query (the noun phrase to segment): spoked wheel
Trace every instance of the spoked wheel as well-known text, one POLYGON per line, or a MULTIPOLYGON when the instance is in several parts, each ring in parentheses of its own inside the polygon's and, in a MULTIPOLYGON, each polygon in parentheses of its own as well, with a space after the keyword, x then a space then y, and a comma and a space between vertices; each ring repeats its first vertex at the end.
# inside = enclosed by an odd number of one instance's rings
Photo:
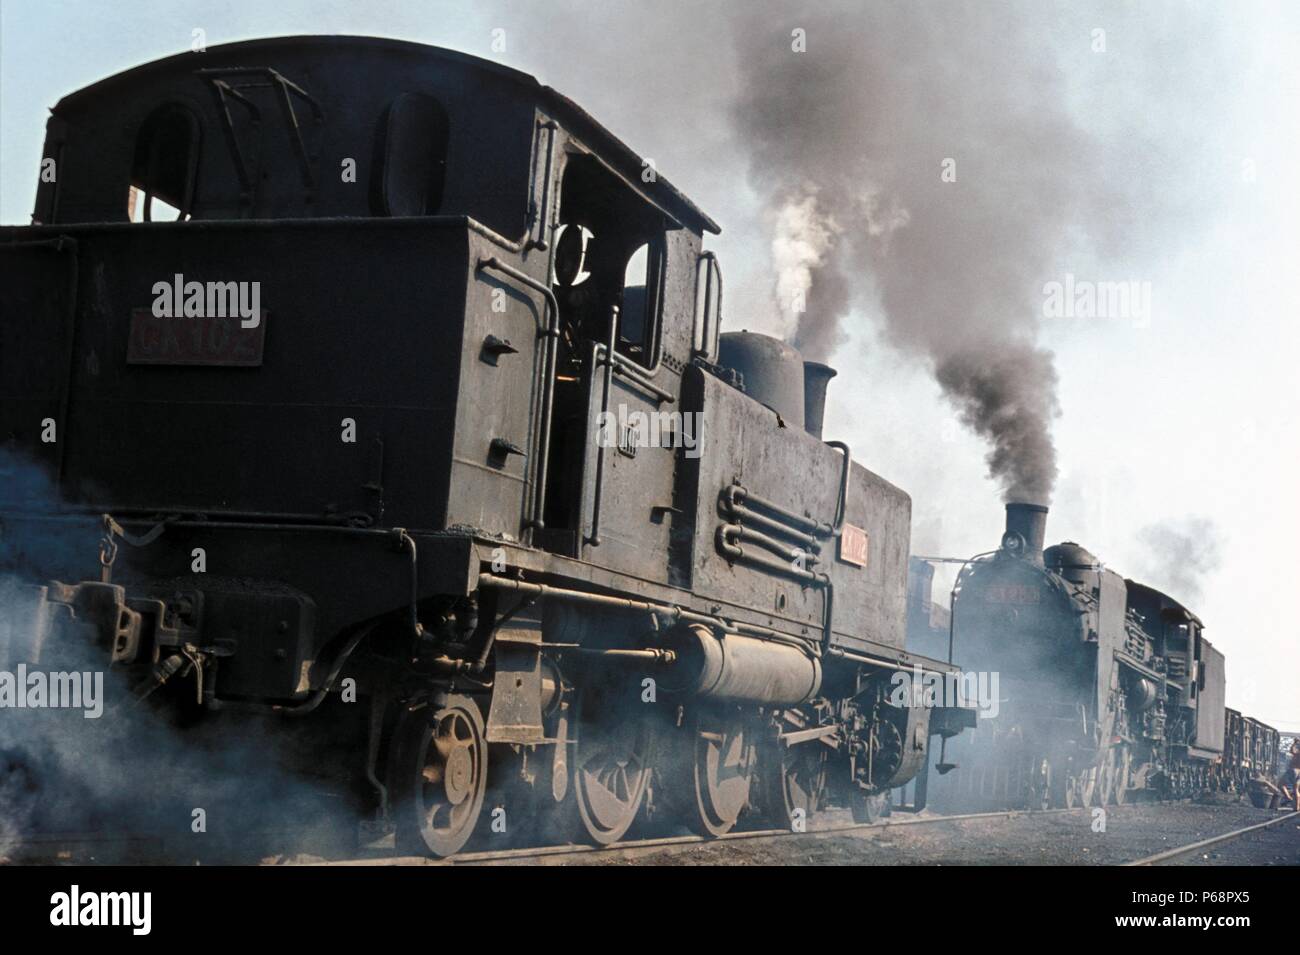
POLYGON ((1110 805, 1113 792, 1116 772, 1116 749, 1108 748, 1097 771, 1097 794, 1096 805, 1102 807, 1110 805))
POLYGON ((442 706, 417 710, 404 715, 394 736, 391 774, 398 850, 414 854, 453 855, 469 840, 480 817, 486 786, 487 748, 482 717, 475 702, 466 696, 450 696, 442 706))
POLYGON ((1126 745, 1120 749, 1117 764, 1117 769, 1114 788, 1114 801, 1116 805, 1123 805, 1126 801, 1131 780, 1131 774, 1132 754, 1126 745))
POLYGON ((1066 782, 1064 793, 1064 807, 1071 809, 1078 807, 1082 804, 1082 795, 1083 787, 1081 777, 1077 775, 1070 775, 1066 782))
POLYGON ((1041 758, 1035 765, 1031 775, 1029 808, 1046 810, 1052 807, 1052 787, 1053 769, 1047 758, 1041 758))
POLYGON ((763 775, 765 814, 767 823, 775 828, 790 828, 797 817, 808 822, 818 809, 825 786, 827 754, 826 747, 819 742, 813 741, 786 748, 775 742, 771 744, 763 775))
POLYGON ((1068 770, 1068 763, 1051 768, 1049 796, 1049 805, 1043 807, 1056 809, 1068 807, 1071 799, 1071 792, 1074 781, 1068 770))
POLYGON ((634 822, 642 806, 651 775, 654 736, 650 722, 642 714, 622 712, 621 704, 636 697, 618 693, 626 685, 617 681, 609 685, 590 685, 582 690, 578 699, 578 721, 573 756, 573 793, 580 822, 580 836, 598 845, 608 845, 622 838, 634 822))
POLYGON ((1098 788, 1098 769, 1094 765, 1081 771, 1079 778, 1079 804, 1084 807, 1094 806, 1098 788))
POLYGON ((716 837, 731 830, 749 801, 753 774, 757 758, 757 751, 752 732, 747 733, 740 715, 701 712, 693 722, 688 740, 683 741, 691 752, 683 755, 691 767, 690 782, 694 797, 693 811, 688 812, 687 826, 702 835, 716 837))

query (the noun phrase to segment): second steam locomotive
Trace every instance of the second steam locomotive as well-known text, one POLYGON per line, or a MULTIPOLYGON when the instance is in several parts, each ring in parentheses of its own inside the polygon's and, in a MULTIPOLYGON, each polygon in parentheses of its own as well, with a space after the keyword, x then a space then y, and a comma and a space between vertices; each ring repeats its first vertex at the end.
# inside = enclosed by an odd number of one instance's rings
POLYGON ((948 615, 930 604, 931 566, 914 559, 909 631, 914 646, 941 655, 950 649, 966 670, 998 672, 1001 697, 994 717, 982 714, 977 731, 949 744, 963 770, 931 784, 931 804, 947 807, 1065 807, 1122 803, 1138 794, 1172 799, 1210 788, 1247 793, 1258 806, 1267 803, 1267 789, 1259 782, 1271 775, 1278 751, 1278 731, 1225 707, 1225 655, 1207 640, 1199 616, 1172 597, 1105 568, 1086 548, 1069 541, 1045 548, 1046 506, 1010 502, 1001 547, 962 565, 948 615))

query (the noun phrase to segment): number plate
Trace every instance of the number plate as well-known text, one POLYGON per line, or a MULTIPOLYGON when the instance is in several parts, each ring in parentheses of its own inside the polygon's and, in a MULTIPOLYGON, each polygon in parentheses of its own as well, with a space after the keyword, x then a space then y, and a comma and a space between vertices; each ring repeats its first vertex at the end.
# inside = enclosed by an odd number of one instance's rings
POLYGON ((239 317, 191 317, 171 318, 154 316, 150 308, 139 308, 132 311, 127 353, 127 364, 188 365, 202 365, 236 367, 256 367, 262 365, 264 340, 267 318, 265 310, 255 328, 243 328, 239 317))
POLYGON ((986 589, 985 597, 987 603, 1036 604, 1040 602, 1040 592, 1038 588, 1032 585, 1024 584, 1008 584, 1004 585, 991 585, 986 589))
POLYGON ((861 567, 865 567, 868 561, 869 539, 867 532, 863 529, 845 522, 842 529, 838 547, 838 560, 861 567))

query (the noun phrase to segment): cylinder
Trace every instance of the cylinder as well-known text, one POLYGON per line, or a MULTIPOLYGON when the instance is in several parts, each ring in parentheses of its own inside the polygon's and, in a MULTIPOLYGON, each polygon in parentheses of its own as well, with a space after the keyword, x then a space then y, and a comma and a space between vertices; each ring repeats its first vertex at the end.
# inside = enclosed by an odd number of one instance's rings
POLYGON ((805 429, 816 438, 821 439, 823 435, 824 414, 827 389, 829 382, 837 373, 835 369, 823 363, 805 360, 804 365, 804 399, 805 429))
POLYGON ((718 635, 705 625, 697 624, 675 628, 666 635, 666 645, 676 653, 676 660, 659 682, 671 693, 749 703, 791 705, 806 702, 818 694, 821 681, 821 662, 798 648, 787 644, 733 634, 718 635))
POLYGON ((718 364, 741 373, 746 394, 775 411, 791 427, 805 426, 805 383, 802 357, 794 347, 772 336, 743 331, 722 334, 720 340, 718 364))
POLYGON ((1006 503, 1006 531, 1005 542, 1014 533, 1024 541, 1024 558, 1042 567, 1045 537, 1045 524, 1048 510, 1046 506, 1020 502, 1006 503))

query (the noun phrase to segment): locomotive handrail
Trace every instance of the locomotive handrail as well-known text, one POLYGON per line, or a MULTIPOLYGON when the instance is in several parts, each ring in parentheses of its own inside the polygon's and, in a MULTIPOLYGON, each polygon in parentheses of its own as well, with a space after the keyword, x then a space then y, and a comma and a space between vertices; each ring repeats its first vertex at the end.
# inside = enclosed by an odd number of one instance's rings
POLYGON ((702 310, 695 316, 697 320, 702 320, 700 326, 701 333, 700 340, 702 347, 694 350, 696 354, 708 360, 716 358, 718 333, 720 329, 723 287, 722 275, 715 253, 711 251, 702 251, 697 258, 696 294, 698 305, 702 310), (716 312, 719 320, 711 328, 709 324, 711 295, 714 273, 717 276, 716 312), (699 303, 700 293, 700 274, 699 265, 702 261, 708 263, 704 271, 704 288, 703 301, 699 303))
MULTIPOLYGON (((604 375, 601 410, 598 421, 603 424, 609 412, 609 404, 613 384, 612 380, 615 366, 613 359, 619 326, 620 312, 618 305, 611 307, 609 340, 603 349, 598 344, 593 350, 593 370, 603 364, 604 375)), ((593 492, 593 509, 590 535, 584 538, 584 542, 593 547, 600 547, 600 522, 604 477, 606 446, 607 442, 601 441, 598 436, 596 452, 597 456, 593 492)))
POLYGON ((976 561, 996 554, 999 550, 995 550, 977 554, 963 561, 955 578, 953 587, 950 593, 949 620, 948 663, 953 663, 955 624, 955 597, 961 583, 963 575, 971 564, 976 561))
POLYGON ((842 532, 844 522, 846 518, 848 490, 852 464, 850 448, 844 441, 825 441, 828 446, 841 450, 843 457, 843 464, 836 516, 833 526, 833 536, 839 537, 842 532))
POLYGON ((641 371, 638 366, 628 362, 615 352, 612 364, 616 373, 646 391, 650 392, 658 402, 666 402, 671 403, 675 401, 675 395, 653 384, 646 376, 645 372, 641 371))
POLYGON ((529 224, 529 235, 526 243, 531 247, 546 252, 549 247, 546 237, 547 221, 551 203, 552 179, 556 135, 559 128, 558 123, 548 118, 536 123, 537 129, 547 132, 546 162, 544 167, 541 200, 536 209, 538 238, 533 239, 531 235, 532 223, 529 224))
POLYGON ((542 406, 536 441, 538 450, 534 457, 534 489, 532 513, 524 525, 530 530, 541 531, 545 529, 544 508, 550 445, 550 439, 558 348, 559 326, 559 306, 553 291, 545 284, 517 268, 501 261, 495 255, 478 261, 477 268, 493 270, 507 276, 544 295, 547 317, 543 334, 546 340, 543 367, 542 406))
POLYGON ((539 598, 549 597, 608 608, 649 613, 666 617, 674 622, 698 623, 717 628, 725 633, 746 634, 794 646, 815 653, 819 648, 812 640, 765 627, 692 611, 677 605, 620 596, 585 592, 501 576, 493 573, 483 572, 478 577, 478 586, 507 590, 539 598))

